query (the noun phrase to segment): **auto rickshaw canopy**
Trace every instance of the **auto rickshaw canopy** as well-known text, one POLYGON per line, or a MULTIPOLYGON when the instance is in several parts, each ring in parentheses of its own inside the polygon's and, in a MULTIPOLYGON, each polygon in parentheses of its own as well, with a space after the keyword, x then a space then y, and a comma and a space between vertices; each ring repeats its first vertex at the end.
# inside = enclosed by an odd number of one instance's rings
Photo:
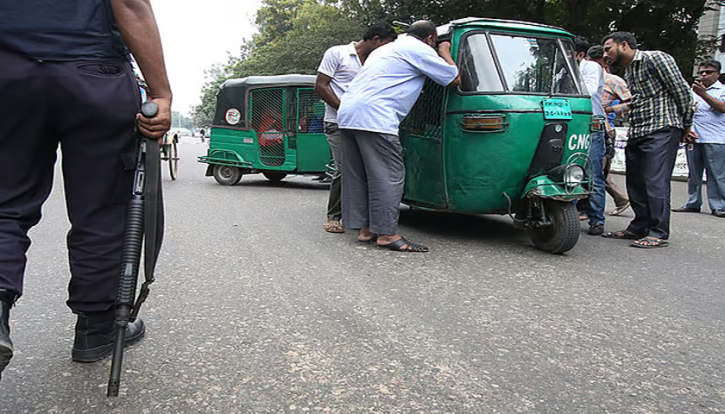
POLYGON ((312 75, 290 74, 286 75, 262 76, 253 76, 227 80, 221 85, 217 95, 217 104, 215 114, 213 120, 213 126, 247 130, 249 129, 248 120, 248 113, 249 91, 255 89, 277 87, 275 88, 296 87, 314 87, 316 76, 312 75), (227 112, 233 108, 239 111, 241 118, 240 122, 233 125, 228 122, 227 117, 227 112))

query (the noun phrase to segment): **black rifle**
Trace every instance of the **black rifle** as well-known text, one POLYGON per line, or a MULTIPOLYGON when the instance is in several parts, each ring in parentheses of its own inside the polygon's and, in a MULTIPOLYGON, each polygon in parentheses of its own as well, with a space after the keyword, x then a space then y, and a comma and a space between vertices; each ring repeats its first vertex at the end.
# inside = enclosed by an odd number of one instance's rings
MULTIPOLYGON (((115 305, 115 317, 116 335, 110 377, 107 390, 107 396, 119 396, 121 370, 127 326, 136 320, 140 307, 148 296, 149 286, 154 280, 154 270, 163 238, 163 206, 160 171, 160 148, 157 140, 147 138, 138 133, 139 145, 132 197, 128 209, 122 254, 121 272, 115 305), (144 248, 144 272, 145 280, 136 299, 136 292, 142 244, 144 248)), ((154 117, 158 111, 158 106, 150 101, 141 106, 141 113, 148 118, 154 117)))

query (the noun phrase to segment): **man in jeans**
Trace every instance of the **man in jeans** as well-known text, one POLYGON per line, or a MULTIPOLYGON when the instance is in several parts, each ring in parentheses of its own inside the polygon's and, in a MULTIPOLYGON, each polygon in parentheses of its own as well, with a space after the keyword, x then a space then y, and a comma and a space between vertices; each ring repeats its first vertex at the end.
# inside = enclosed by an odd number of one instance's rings
POLYGON ((626 67, 625 78, 632 94, 629 116, 630 128, 625 152, 627 188, 632 208, 635 214, 627 229, 604 234, 603 237, 634 240, 631 246, 643 248, 654 248, 668 246, 670 218, 670 182, 680 141, 688 137, 693 121, 694 108, 690 89, 672 56, 660 51, 640 51, 633 33, 615 32, 603 38, 606 60, 614 66, 626 67))
POLYGON ((631 99, 631 94, 624 80, 618 76, 611 74, 609 66, 604 60, 604 51, 602 45, 593 45, 587 53, 587 58, 599 64, 604 70, 604 76, 605 84, 602 96, 602 104, 607 115, 606 132, 606 149, 604 165, 605 188, 606 192, 610 195, 615 203, 615 208, 608 214, 613 215, 619 215, 630 207, 630 203, 627 194, 622 191, 614 182, 610 174, 612 160, 615 151, 614 147, 616 140, 616 131, 614 121, 617 116, 626 113, 629 109, 627 102, 631 99))
POLYGON ((343 160, 339 129, 337 122, 337 110, 343 95, 371 52, 381 46, 395 40, 397 35, 393 28, 386 23, 377 23, 370 27, 363 36, 363 40, 345 45, 334 46, 326 51, 318 69, 318 73, 315 86, 315 91, 326 104, 324 123, 324 131, 331 149, 334 168, 328 202, 327 221, 323 226, 327 232, 336 233, 345 232, 341 223, 342 214, 341 203, 341 175, 343 164, 343 160))
MULTIPOLYGON (((588 199, 588 207, 586 211, 589 221, 588 235, 602 235, 604 228, 605 218, 604 214, 605 206, 605 180, 603 170, 604 159, 606 147, 605 142, 604 130, 591 132, 591 143, 588 154, 591 162, 593 176, 591 177, 593 184, 592 191, 588 199)), ((589 41, 578 35, 575 39, 575 56, 579 63, 580 71, 588 92, 591 97, 593 115, 604 119, 605 113, 602 103, 602 97, 604 86, 604 72, 601 66, 593 61, 586 59, 586 55, 590 47, 589 41)))
POLYGON ((688 181, 688 201, 683 207, 671 210, 675 212, 699 212, 702 205, 702 196, 701 192, 703 171, 707 171, 707 192, 708 202, 712 215, 721 218, 725 218, 725 85, 718 81, 721 69, 721 62, 714 60, 709 60, 701 63, 698 72, 698 78, 692 87, 695 94, 695 111, 693 129, 690 134, 690 138, 697 141, 688 145, 687 152, 688 168, 689 172, 688 181))

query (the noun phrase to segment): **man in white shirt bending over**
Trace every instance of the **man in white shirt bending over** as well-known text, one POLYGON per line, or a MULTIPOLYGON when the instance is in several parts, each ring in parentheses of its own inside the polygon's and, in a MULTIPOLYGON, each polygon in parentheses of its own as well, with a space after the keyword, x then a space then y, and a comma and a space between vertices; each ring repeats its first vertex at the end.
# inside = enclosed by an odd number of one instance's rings
POLYGON ((366 31, 362 41, 343 45, 333 46, 326 51, 318 69, 318 73, 315 86, 315 92, 326 104, 324 120, 324 131, 331 149, 334 168, 328 201, 327 220, 323 227, 327 232, 336 233, 345 232, 341 223, 342 214, 341 209, 341 175, 343 163, 343 156, 339 130, 337 122, 337 110, 340 104, 340 100, 343 95, 371 52, 381 46, 391 42, 397 38, 397 34, 389 24, 382 22, 373 25, 366 31))
POLYGON ((343 168, 343 223, 346 228, 359 229, 358 241, 377 241, 378 247, 407 252, 428 252, 428 247, 407 241, 398 234, 399 204, 402 198, 405 172, 402 147, 398 137, 400 123, 408 114, 418 98, 427 76, 438 84, 456 87, 460 82, 460 76, 450 53, 450 43, 442 42, 436 54, 437 34, 436 26, 428 21, 419 21, 412 24, 405 35, 373 52, 344 95, 338 113, 345 162, 343 168))

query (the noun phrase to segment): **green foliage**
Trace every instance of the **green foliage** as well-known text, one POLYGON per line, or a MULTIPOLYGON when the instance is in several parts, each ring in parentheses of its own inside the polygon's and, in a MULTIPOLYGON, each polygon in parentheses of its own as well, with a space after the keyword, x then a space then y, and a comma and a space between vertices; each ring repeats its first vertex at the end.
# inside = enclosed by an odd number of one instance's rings
POLYGON ((531 21, 562 27, 573 33, 587 37, 592 44, 597 44, 608 33, 616 30, 631 31, 636 35, 643 49, 662 50, 673 55, 686 76, 691 74, 694 61, 703 55, 703 48, 710 44, 697 39, 695 28, 709 4, 721 4, 723 1, 701 0, 407 0, 263 0, 262 5, 255 18, 260 33, 242 47, 238 56, 231 56, 226 64, 213 66, 207 73, 207 82, 202 91, 202 103, 193 111, 194 122, 198 125, 210 125, 219 86, 228 78, 255 75, 270 75, 290 73, 314 74, 325 50, 331 46, 361 39, 367 25, 376 21, 400 21, 406 23, 425 18, 443 24, 455 19, 471 16, 531 21))

